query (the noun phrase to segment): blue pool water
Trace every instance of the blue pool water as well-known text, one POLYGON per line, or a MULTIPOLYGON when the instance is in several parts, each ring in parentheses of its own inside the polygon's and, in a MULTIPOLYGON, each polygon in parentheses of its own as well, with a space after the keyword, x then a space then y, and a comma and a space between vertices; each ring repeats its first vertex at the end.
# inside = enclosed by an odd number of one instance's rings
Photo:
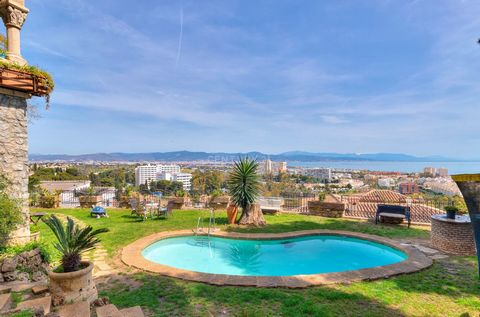
POLYGON ((192 236, 163 239, 143 249, 142 254, 146 259, 156 263, 187 270, 206 273, 251 276, 286 276, 304 274, 314 274, 355 270, 393 264, 404 260, 408 257, 403 252, 381 244, 354 238, 338 236, 312 236, 274 240, 243 240, 214 237, 205 238, 201 241, 192 236))

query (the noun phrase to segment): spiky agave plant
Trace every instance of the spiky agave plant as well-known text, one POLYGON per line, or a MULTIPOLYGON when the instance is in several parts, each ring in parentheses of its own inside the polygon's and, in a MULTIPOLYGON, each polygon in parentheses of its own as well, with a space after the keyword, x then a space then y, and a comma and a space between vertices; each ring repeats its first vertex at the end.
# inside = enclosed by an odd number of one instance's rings
POLYGON ((95 230, 90 226, 80 227, 69 217, 67 217, 67 222, 65 226, 60 219, 54 215, 53 215, 48 218, 43 220, 47 226, 51 229, 59 242, 54 243, 54 246, 62 255, 61 263, 63 268, 63 272, 71 272, 80 270, 81 260, 81 253, 86 250, 95 246, 100 241, 97 237, 98 234, 110 231, 106 228, 103 228, 95 230))
POLYGON ((228 188, 233 202, 238 206, 242 208, 242 214, 240 220, 248 211, 248 207, 255 202, 260 193, 260 179, 257 172, 258 164, 256 160, 245 157, 234 163, 234 167, 228 178, 228 188))

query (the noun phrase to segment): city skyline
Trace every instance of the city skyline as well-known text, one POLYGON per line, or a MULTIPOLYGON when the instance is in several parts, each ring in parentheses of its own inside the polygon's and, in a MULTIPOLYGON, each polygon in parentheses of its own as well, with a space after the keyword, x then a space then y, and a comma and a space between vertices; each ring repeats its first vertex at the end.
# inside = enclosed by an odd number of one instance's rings
POLYGON ((191 1, 143 1, 140 5, 130 6, 125 0, 92 4, 86 0, 32 1, 28 3, 34 13, 23 29, 22 55, 33 65, 47 65, 57 82, 49 111, 40 110, 41 118, 30 125, 30 153, 150 152, 153 148, 165 151, 175 150, 244 152, 258 150, 271 153, 299 150, 314 152, 365 153, 406 153, 418 156, 438 155, 471 159, 480 157, 477 121, 478 108, 480 49, 477 44, 480 4, 473 1, 444 1, 434 6, 422 1, 385 2, 377 1, 362 3, 351 1, 324 3, 297 1, 251 3, 234 1, 195 2, 191 1), (46 36, 55 31, 55 37, 46 36))

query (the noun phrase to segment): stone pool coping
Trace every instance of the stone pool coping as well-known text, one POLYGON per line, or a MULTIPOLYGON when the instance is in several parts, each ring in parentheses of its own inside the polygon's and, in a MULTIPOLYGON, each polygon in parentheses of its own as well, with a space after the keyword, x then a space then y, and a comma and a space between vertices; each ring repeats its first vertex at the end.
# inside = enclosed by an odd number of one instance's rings
POLYGON ((180 230, 156 233, 140 239, 123 248, 121 255, 122 262, 129 266, 142 270, 180 279, 217 285, 251 286, 260 287, 277 287, 300 288, 312 286, 339 283, 347 283, 385 278, 401 274, 413 273, 424 269, 432 265, 433 261, 428 257, 418 250, 388 238, 366 234, 353 232, 330 230, 309 230, 281 233, 245 233, 218 231, 210 234, 211 236, 238 239, 253 239, 268 240, 318 235, 330 235, 343 236, 362 239, 386 245, 402 251, 407 254, 408 258, 401 262, 389 265, 357 270, 341 272, 287 276, 244 276, 196 272, 172 267, 152 262, 144 258, 141 253, 148 246, 162 239, 174 237, 194 235, 191 230, 180 230))

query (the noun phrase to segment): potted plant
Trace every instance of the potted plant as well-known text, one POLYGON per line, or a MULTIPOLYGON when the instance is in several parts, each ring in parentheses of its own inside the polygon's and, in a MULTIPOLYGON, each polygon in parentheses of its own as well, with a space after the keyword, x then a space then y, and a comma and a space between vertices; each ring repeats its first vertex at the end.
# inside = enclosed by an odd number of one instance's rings
POLYGON ((449 219, 455 219, 456 217, 456 213, 459 212, 459 208, 453 205, 449 206, 447 206, 444 208, 447 214, 446 218, 447 217, 449 219))
POLYGON ((80 194, 79 199, 80 206, 83 208, 91 208, 101 202, 102 198, 101 196, 96 195, 96 191, 95 191, 94 187, 89 187, 86 191, 86 193, 80 194))
POLYGON ((54 247, 62 254, 61 265, 49 273, 50 285, 50 291, 52 295, 53 302, 58 305, 65 303, 81 301, 85 300, 91 302, 97 299, 98 295, 96 287, 92 277, 93 263, 85 261, 81 261, 81 253, 88 249, 92 248, 100 241, 97 237, 98 234, 108 232, 108 228, 103 228, 95 230, 90 226, 80 228, 71 218, 67 217, 67 222, 65 226, 61 220, 54 215, 48 218, 43 220, 48 227, 52 230, 58 241, 54 243, 54 247))
POLYGON ((234 204, 242 209, 241 215, 238 221, 238 224, 245 225, 264 226, 266 222, 264 218, 259 204, 254 204, 260 193, 260 179, 257 171, 258 167, 258 163, 254 160, 247 158, 241 158, 239 162, 235 162, 233 170, 229 175, 228 184, 229 193, 234 204))

